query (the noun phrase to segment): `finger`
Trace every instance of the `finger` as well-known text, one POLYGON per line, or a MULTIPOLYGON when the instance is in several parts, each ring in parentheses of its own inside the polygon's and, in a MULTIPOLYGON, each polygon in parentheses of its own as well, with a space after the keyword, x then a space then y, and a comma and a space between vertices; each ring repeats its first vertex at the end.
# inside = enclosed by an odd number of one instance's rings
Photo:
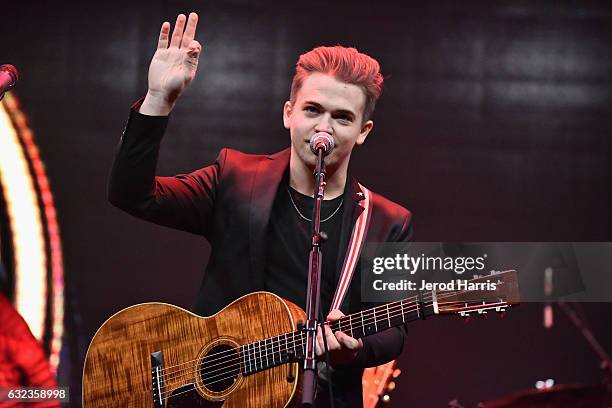
POLYGON ((158 49, 165 49, 168 47, 168 43, 170 28, 170 23, 165 21, 162 25, 160 32, 158 43, 158 49))
POLYGON ((315 351, 317 356, 319 356, 323 355, 324 351, 323 341, 322 338, 321 331, 322 330, 318 329, 317 332, 315 344, 315 351))
POLYGON ((351 337, 344 333, 339 331, 335 333, 336 338, 339 343, 346 348, 350 350, 358 350, 362 347, 360 342, 358 340, 351 337))
POLYGON ((332 322, 337 320, 345 316, 341 311, 337 309, 333 309, 329 314, 327 317, 327 320, 332 322))
POLYGON ((192 41, 195 37, 196 30, 198 21, 198 15, 192 11, 189 16, 183 37, 182 36, 181 48, 189 46, 192 41))
POLYGON ((177 18, 171 40, 170 47, 179 47, 183 35, 183 31, 185 24, 185 22, 186 18, 184 14, 180 14, 177 18))
POLYGON ((189 44, 188 48, 187 55, 192 58, 198 58, 201 52, 202 47, 198 41, 194 40, 189 44))
POLYGON ((327 326, 325 326, 325 330, 327 343, 329 351, 330 350, 337 350, 341 348, 340 344, 331 329, 327 326))

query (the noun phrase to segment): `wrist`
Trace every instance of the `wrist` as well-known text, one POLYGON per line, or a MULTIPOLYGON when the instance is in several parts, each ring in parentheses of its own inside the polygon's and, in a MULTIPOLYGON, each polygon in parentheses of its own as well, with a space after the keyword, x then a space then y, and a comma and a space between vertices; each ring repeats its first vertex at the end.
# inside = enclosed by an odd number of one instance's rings
POLYGON ((146 95, 142 104, 140 107, 139 112, 142 114, 150 116, 168 116, 173 109, 175 104, 175 99, 171 100, 167 95, 163 95, 159 93, 149 90, 146 95))

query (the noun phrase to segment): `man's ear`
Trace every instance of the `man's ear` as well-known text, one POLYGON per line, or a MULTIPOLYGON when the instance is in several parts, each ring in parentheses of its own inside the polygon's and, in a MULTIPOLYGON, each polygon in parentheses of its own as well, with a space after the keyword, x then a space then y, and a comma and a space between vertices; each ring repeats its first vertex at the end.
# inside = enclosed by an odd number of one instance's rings
POLYGON ((372 129, 374 125, 373 120, 369 120, 364 123, 362 127, 359 135, 356 142, 357 145, 360 145, 364 143, 368 135, 372 129))
POLYGON ((290 101, 286 101, 284 104, 283 109, 283 123, 285 128, 288 129, 290 128, 290 119, 292 112, 293 107, 290 101))

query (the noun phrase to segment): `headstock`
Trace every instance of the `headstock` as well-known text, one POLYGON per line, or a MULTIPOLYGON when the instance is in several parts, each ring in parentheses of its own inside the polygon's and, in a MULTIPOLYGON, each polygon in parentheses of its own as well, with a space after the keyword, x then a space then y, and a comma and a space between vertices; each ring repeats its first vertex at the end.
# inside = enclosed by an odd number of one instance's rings
POLYGON ((502 313, 511 305, 519 304, 520 300, 517 271, 510 270, 476 278, 469 280, 455 280, 452 290, 442 290, 434 291, 432 295, 433 306, 435 314, 457 314, 466 317, 474 313, 484 315, 490 310, 502 313))

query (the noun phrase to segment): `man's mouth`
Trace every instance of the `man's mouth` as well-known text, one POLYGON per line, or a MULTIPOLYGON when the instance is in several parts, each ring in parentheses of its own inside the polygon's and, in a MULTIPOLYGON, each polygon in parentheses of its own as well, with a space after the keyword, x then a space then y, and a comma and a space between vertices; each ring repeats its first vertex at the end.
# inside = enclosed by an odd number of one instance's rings
MULTIPOLYGON (((309 139, 303 141, 305 142, 303 143, 310 144, 311 140, 309 139)), ((336 142, 335 138, 334 141, 335 142, 336 142)))

